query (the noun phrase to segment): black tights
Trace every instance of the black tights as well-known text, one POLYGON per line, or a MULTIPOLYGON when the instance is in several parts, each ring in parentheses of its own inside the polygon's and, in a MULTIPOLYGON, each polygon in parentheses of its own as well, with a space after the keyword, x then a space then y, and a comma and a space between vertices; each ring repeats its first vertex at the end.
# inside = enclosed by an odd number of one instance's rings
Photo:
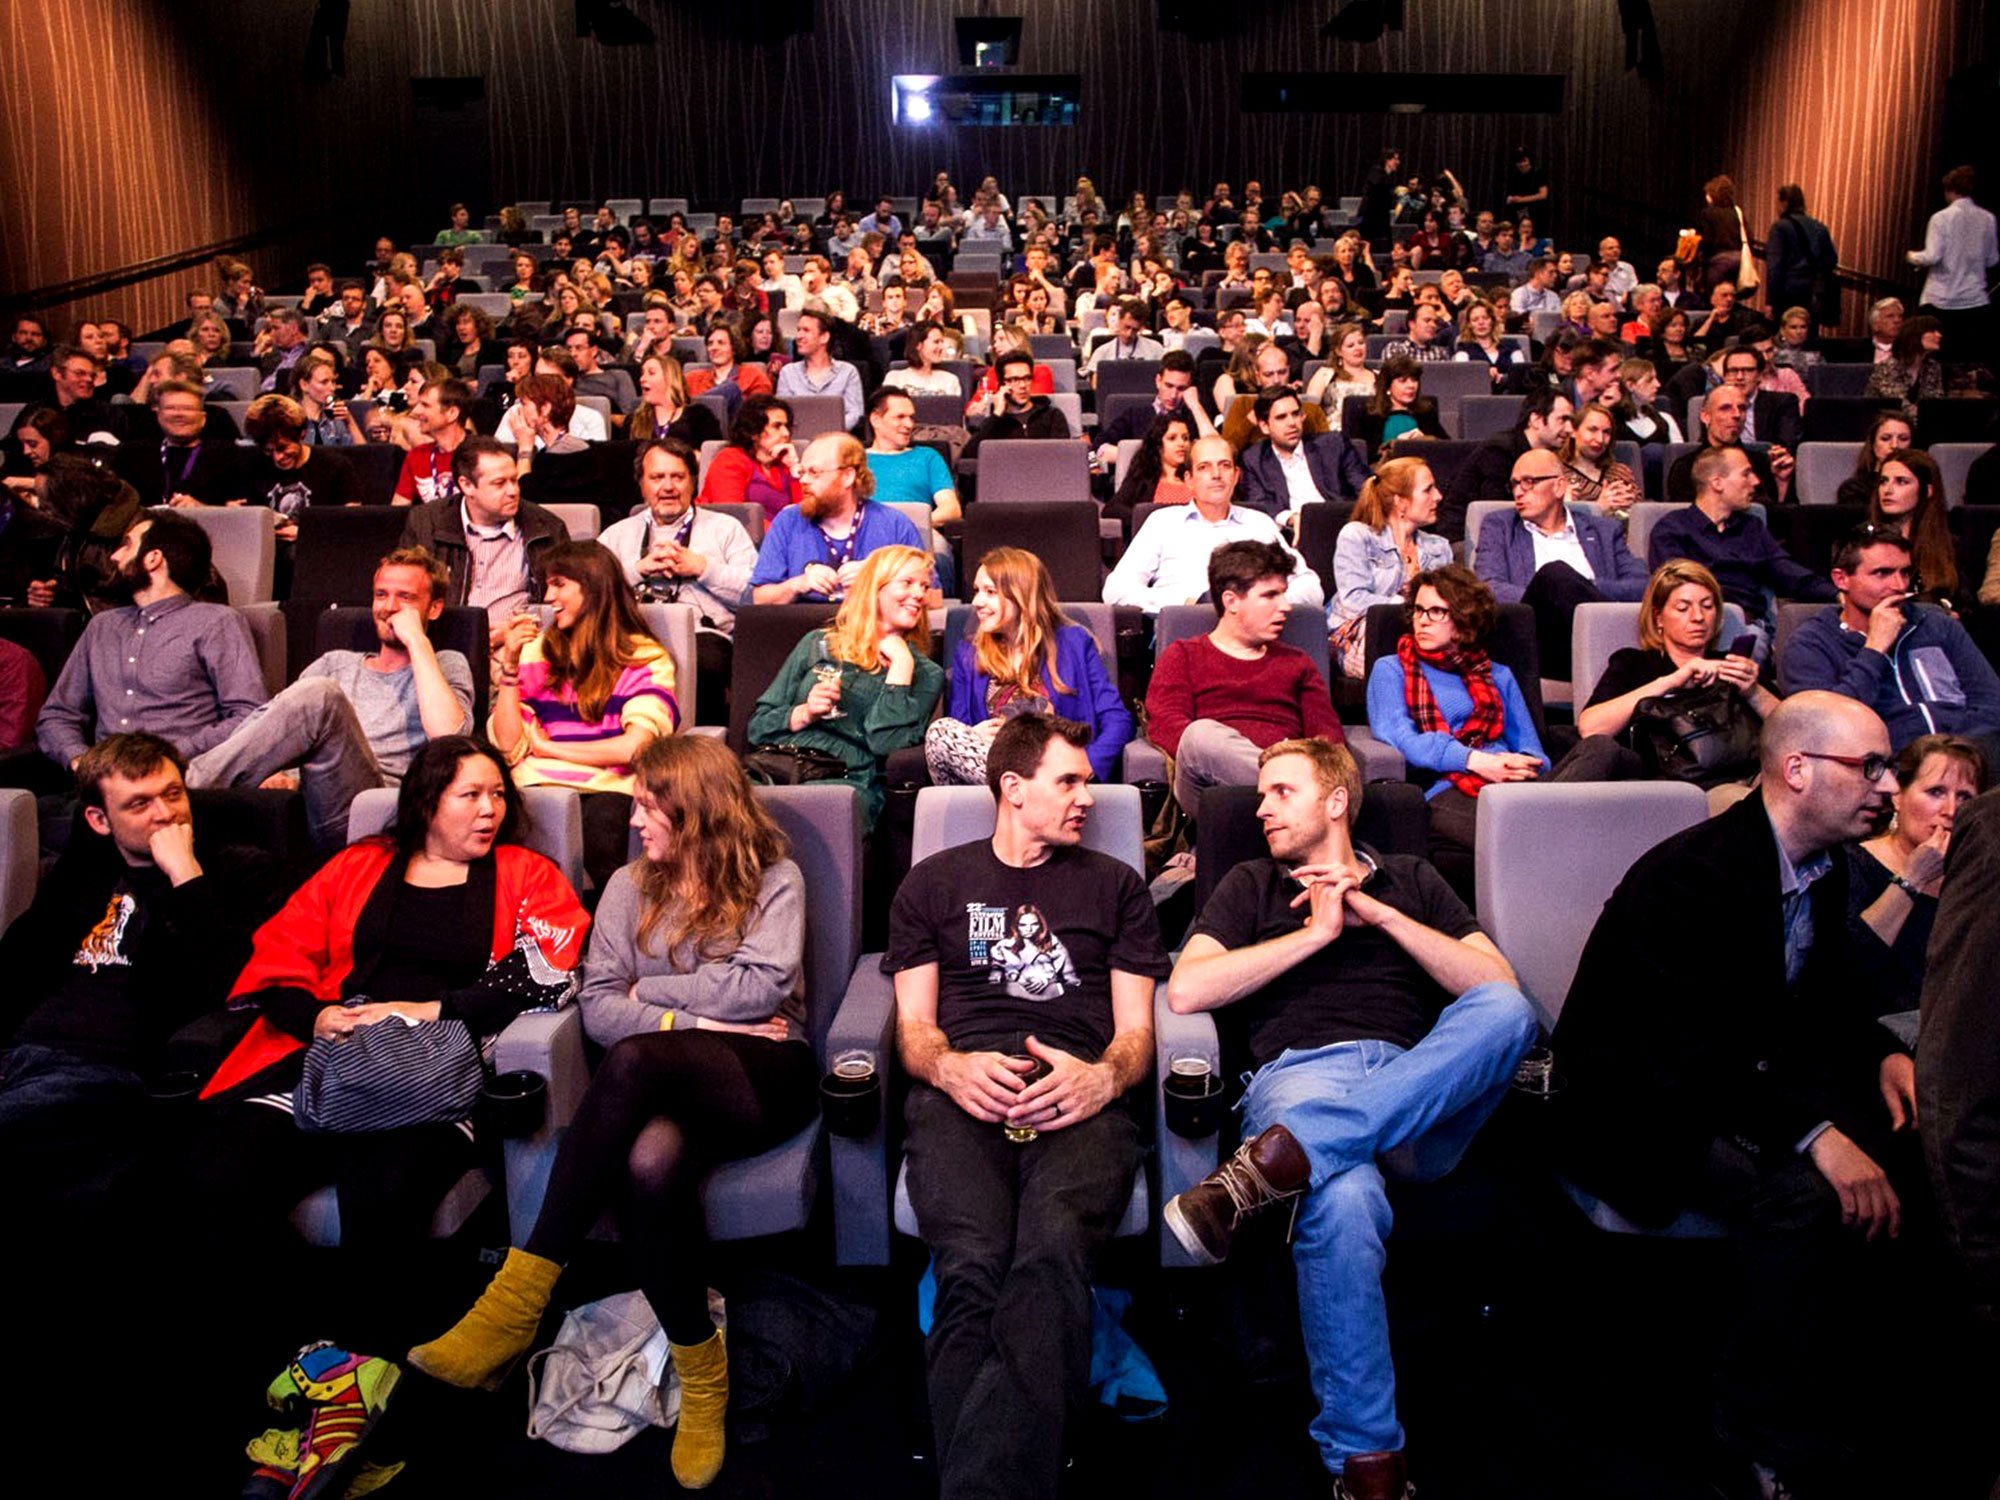
POLYGON ((586 905, 593 911, 612 875, 629 862, 630 830, 633 802, 628 794, 606 791, 582 793, 580 798, 583 841, 583 862, 593 887, 584 897, 586 905))
POLYGON ((622 1209, 622 1234, 639 1284, 672 1343, 704 1343, 714 1331, 707 1309, 706 1237, 699 1195, 701 1179, 718 1164, 762 1152, 801 1130, 816 1106, 816 1067, 810 1047, 722 1032, 691 1029, 631 1036, 614 1046, 593 1078, 575 1119, 565 1132, 540 1215, 525 1249, 559 1263, 571 1258, 606 1207, 616 1204, 622 1209))

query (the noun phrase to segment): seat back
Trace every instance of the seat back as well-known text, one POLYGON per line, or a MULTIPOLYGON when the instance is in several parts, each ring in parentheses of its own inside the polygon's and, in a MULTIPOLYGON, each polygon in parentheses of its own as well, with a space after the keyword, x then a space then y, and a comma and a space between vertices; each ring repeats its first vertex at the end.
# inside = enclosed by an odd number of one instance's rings
MULTIPOLYGON (((524 844, 557 865, 574 891, 584 891, 583 839, 580 797, 572 788, 533 786, 518 790, 528 826, 524 844)), ((399 793, 395 789, 377 788, 364 791, 351 803, 348 827, 349 843, 394 830, 399 793)))
POLYGON ((836 395, 805 395, 783 397, 792 412, 791 430, 794 443, 800 447, 818 436, 846 431, 844 399, 836 395))
MULTIPOLYGON (((948 847, 991 838, 995 825, 995 801, 985 785, 920 788, 916 798, 911 851, 912 865, 948 847)), ((1140 796, 1137 787, 1120 784, 1092 784, 1093 805, 1085 825, 1082 846, 1121 860, 1143 879, 1145 872, 1140 796)))
POLYGON ((1523 397, 1506 395, 1476 394, 1462 397, 1459 406, 1459 421, 1454 433, 1461 441, 1482 441, 1512 430, 1517 420, 1523 397))
POLYGON ((1853 445, 1865 440, 1869 424, 1878 410, 1896 404, 1893 398, 1830 396, 1815 397, 1804 413, 1802 442, 1833 442, 1853 445))
POLYGON ((276 547, 274 514, 268 507, 247 505, 239 507, 190 507, 181 512, 208 532, 215 568, 227 584, 230 604, 239 606, 273 599, 276 547))
POLYGON ((278 603, 268 601, 236 608, 251 632, 266 690, 272 697, 284 689, 288 678, 287 621, 278 603))
POLYGON ((288 601, 361 605, 371 600, 373 575, 381 558, 397 548, 411 512, 406 507, 365 506, 355 507, 310 506, 297 515, 299 531, 294 553, 294 577, 288 601))
POLYGON ((1091 492, 1086 446, 1072 439, 1043 439, 1023 438, 983 444, 978 449, 978 505, 1032 501, 1088 500, 1091 492))
POLYGON ((648 602, 639 606, 650 633, 666 650, 673 665, 676 697, 683 729, 696 724, 697 679, 696 632, 699 613, 694 605, 686 603, 648 602))
POLYGON ((31 904, 38 886, 39 868, 38 807, 36 795, 31 791, 8 788, 0 790, 0 934, 4 932, 31 904))
POLYGON ((599 533, 601 518, 597 505, 574 502, 541 502, 544 508, 564 522, 572 541, 594 540, 599 533))
POLYGON ((732 516, 743 526, 753 545, 761 545, 769 517, 761 504, 754 502, 730 502, 724 503, 704 502, 704 509, 732 516))
POLYGON ((883 502, 909 519, 918 531, 922 549, 926 551, 933 550, 933 516, 931 504, 924 501, 889 501, 883 502))
POLYGON ((1478 916, 1481 927, 1509 961, 1543 1025, 1553 1031, 1586 941, 1608 897, 1634 862, 1659 842, 1707 818, 1707 798, 1699 786, 1675 781, 1630 781, 1601 783, 1504 783, 1485 787, 1478 798, 1475 855, 1478 916))
POLYGON ((1351 520, 1354 506, 1351 502, 1324 502, 1304 506, 1299 513, 1298 534, 1298 550, 1320 577, 1324 597, 1331 601, 1336 593, 1333 564, 1333 556, 1340 530, 1351 520))
POLYGON ((757 787, 754 794, 784 832, 808 893, 804 975, 808 1024, 816 1054, 825 1060, 827 1033, 861 952, 861 914, 862 819, 860 793, 853 786, 837 782, 784 787, 757 787))
POLYGON ((0 639, 19 646, 34 656, 43 673, 47 687, 53 688, 86 623, 85 615, 81 610, 18 606, 0 608, 0 639))
POLYGON ((1651 565, 1648 556, 1651 533, 1654 527, 1665 515, 1686 508, 1686 502, 1642 501, 1631 506, 1628 522, 1627 538, 1629 551, 1650 569, 1651 565))
POLYGON ((834 614, 835 606, 823 603, 780 605, 746 605, 737 612, 732 644, 730 714, 727 739, 730 747, 740 755, 748 748, 747 727, 759 696, 771 685, 793 648, 808 632, 823 628, 834 614))
POLYGON ((1874 368, 1873 363, 1844 363, 1825 360, 1806 369, 1805 379, 1809 392, 1815 399, 1823 397, 1863 397, 1874 368))
POLYGON ((393 502, 394 489, 406 456, 405 450, 393 443, 349 445, 339 451, 349 462, 353 475, 352 497, 365 505, 388 506, 393 502))
POLYGON ((1851 443, 1807 442, 1801 444, 1796 455, 1795 492, 1799 501, 1805 504, 1828 505, 1836 503, 1839 486, 1854 470, 1856 449, 1851 443))
POLYGON ((1096 364, 1095 387, 1100 396, 1115 393, 1141 393, 1151 400, 1162 361, 1155 359, 1116 359, 1108 357, 1096 364))
MULTIPOLYGON (((448 606, 430 626, 429 635, 435 650, 457 650, 465 659, 473 680, 472 734, 484 735, 490 692, 488 617, 483 607, 448 606)), ((307 662, 335 649, 374 652, 380 646, 370 607, 334 606, 314 611, 312 631, 301 631, 308 654, 307 662)))
POLYGON ((1444 361, 1425 363, 1422 367, 1421 392, 1437 402, 1441 421, 1446 431, 1461 439, 1470 435, 1463 431, 1463 402, 1472 399, 1492 400, 1492 381, 1488 367, 1483 363, 1444 361))
POLYGON ((1939 443, 1928 450, 1940 470, 1947 506, 1956 507, 1966 503, 1965 493, 1967 477, 1974 462, 1992 448, 1992 443, 1939 443))
POLYGON ((1058 599, 1095 599, 1102 594, 1102 573, 1098 507, 1089 499, 1029 501, 1025 500, 994 506, 982 499, 965 510, 963 538, 963 583, 968 589, 986 553, 999 546, 1019 546, 1040 555, 1050 574, 1058 599))

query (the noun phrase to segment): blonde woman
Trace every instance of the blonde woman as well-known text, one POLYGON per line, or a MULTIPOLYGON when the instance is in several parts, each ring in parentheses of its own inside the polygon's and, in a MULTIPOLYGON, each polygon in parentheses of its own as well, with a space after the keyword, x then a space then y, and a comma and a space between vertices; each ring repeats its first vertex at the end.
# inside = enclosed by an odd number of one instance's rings
POLYGON ((1346 322, 1336 326, 1328 336, 1334 359, 1315 374, 1307 389, 1305 399, 1318 404, 1325 413, 1332 431, 1340 431, 1346 398, 1350 396, 1373 397, 1375 390, 1375 374, 1367 365, 1367 334, 1360 322, 1346 322))
POLYGON ((919 744, 944 685, 944 671, 930 658, 926 597, 934 576, 932 555, 916 547, 891 545, 868 555, 829 627, 804 636, 758 701, 747 729, 753 749, 797 750, 805 762, 814 752, 840 762, 844 779, 863 792, 865 826, 872 828, 886 797, 882 763, 893 750, 919 744))

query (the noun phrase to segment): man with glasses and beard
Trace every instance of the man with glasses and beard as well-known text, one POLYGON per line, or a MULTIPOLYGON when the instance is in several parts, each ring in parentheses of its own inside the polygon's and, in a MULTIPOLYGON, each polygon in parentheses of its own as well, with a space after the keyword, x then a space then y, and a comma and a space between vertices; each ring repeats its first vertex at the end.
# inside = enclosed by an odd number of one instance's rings
MULTIPOLYGON (((1805 692, 1788 698, 1764 720, 1759 789, 1719 816, 1696 824, 1640 857, 1613 892, 1586 945, 1554 1035, 1555 1063, 1567 1086, 1550 1101, 1558 1159, 1572 1182, 1639 1226, 1662 1229, 1694 1209, 1721 1223, 1733 1253, 1729 1338, 1714 1391, 1715 1427, 1735 1472, 1729 1494, 1845 1494, 1835 1468, 1868 1400, 1868 1366, 1901 1379, 1905 1329, 1867 1295, 1902 1229, 1902 1196, 1916 1185, 1914 1069, 1909 1049, 1877 1021, 1877 998, 1849 940, 1847 868, 1838 846, 1868 836, 1888 814, 1897 788, 1888 729, 1869 707, 1829 692, 1805 692)), ((1901 1267, 1895 1298, 1901 1306, 1911 1268, 1901 1267)))

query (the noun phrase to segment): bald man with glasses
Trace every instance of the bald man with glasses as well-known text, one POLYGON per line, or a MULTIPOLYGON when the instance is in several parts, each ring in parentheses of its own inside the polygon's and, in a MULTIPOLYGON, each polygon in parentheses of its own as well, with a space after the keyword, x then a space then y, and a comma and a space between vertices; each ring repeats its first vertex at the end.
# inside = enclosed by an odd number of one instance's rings
POLYGON ((1691 1209, 1721 1222, 1733 1251, 1727 1345, 1715 1380, 1713 1421, 1744 1493, 1846 1494, 1829 1470, 1858 1435, 1839 1426, 1844 1406, 1872 1411, 1869 1392, 1908 1378, 1904 1321, 1866 1315, 1878 1284, 1906 1305, 1911 1270, 1894 1259, 1907 1193, 1923 1191, 1915 1138, 1915 1071, 1908 1047, 1876 1020, 1883 1002, 1849 938, 1847 866, 1839 847, 1877 829, 1898 790, 1887 726, 1868 706, 1830 692, 1804 692, 1784 700, 1763 722, 1760 786, 1751 796, 1641 855, 1612 894, 1587 943, 1554 1035, 1555 1065, 1567 1083, 1549 1111, 1560 1166, 1573 1182, 1643 1228, 1663 1228, 1691 1209))
POLYGON ((1509 482, 1513 511, 1488 514, 1480 527, 1474 559, 1476 572, 1500 603, 1525 603, 1535 610, 1543 676, 1560 679, 1568 674, 1573 616, 1578 605, 1591 602, 1635 602, 1643 597, 1649 577, 1645 565, 1629 551, 1622 529, 1608 518, 1569 502, 1568 472, 1555 450, 1529 448, 1516 459, 1509 482))

